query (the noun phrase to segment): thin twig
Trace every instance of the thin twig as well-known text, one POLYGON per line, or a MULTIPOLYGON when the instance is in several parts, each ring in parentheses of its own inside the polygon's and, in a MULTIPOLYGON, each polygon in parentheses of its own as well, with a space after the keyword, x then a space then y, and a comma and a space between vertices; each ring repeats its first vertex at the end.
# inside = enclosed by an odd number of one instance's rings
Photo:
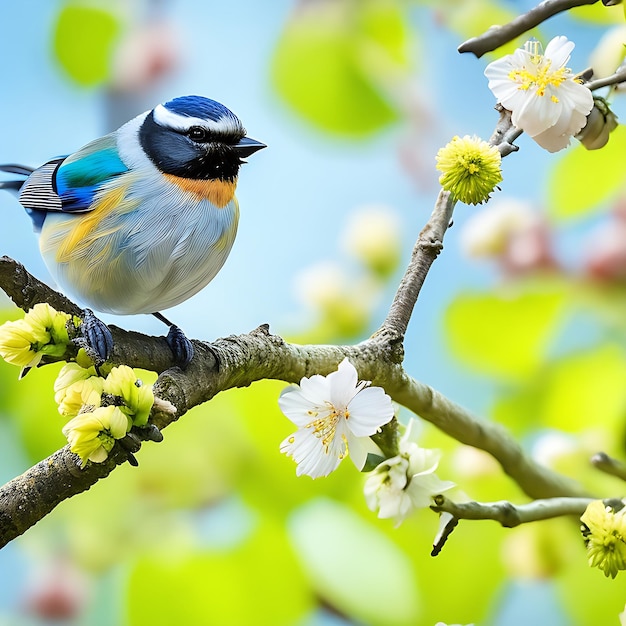
POLYGON ((483 503, 473 501, 456 503, 442 495, 434 497, 434 503, 430 508, 436 512, 451 514, 455 519, 478 520, 491 520, 499 522, 503 527, 511 528, 526 523, 564 516, 581 516, 592 499, 579 497, 558 497, 535 500, 526 504, 516 505, 507 501, 483 503))
POLYGON ((619 460, 613 458, 604 452, 599 452, 591 457, 591 464, 597 469, 605 473, 616 477, 626 481, 626 464, 619 460))
POLYGON ((452 218, 453 210, 456 202, 449 192, 441 190, 429 220, 420 234, 413 250, 411 260, 398 288, 386 319, 378 332, 401 341, 405 334, 416 302, 429 270, 443 247, 443 238, 452 218))
POLYGON ((526 13, 517 17, 507 24, 499 26, 493 26, 484 33, 466 41, 457 48, 460 53, 472 52, 478 58, 513 40, 520 35, 532 29, 556 14, 581 6, 594 4, 599 0, 545 0, 526 13))
POLYGON ((592 92, 607 86, 617 85, 618 84, 626 81, 626 66, 621 66, 616 72, 609 76, 586 82, 585 84, 592 92))

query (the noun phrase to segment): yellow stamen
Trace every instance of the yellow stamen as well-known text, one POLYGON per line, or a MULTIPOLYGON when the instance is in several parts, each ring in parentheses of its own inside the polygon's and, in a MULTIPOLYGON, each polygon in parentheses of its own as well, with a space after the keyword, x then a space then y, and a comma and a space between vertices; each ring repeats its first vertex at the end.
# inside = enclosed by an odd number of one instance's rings
MULTIPOLYGON (((558 87, 568 78, 569 68, 562 67, 553 72, 551 69, 551 62, 543 58, 544 64, 540 64, 541 56, 538 60, 532 59, 533 63, 537 66, 536 72, 532 72, 526 69, 514 69, 509 72, 509 78, 514 82, 518 83, 518 89, 526 91, 534 87, 538 96, 544 96, 548 87, 558 87)), ((558 98, 551 95, 552 102, 558 102, 558 98)))
MULTIPOLYGON (((308 412, 317 418, 306 425, 306 428, 311 428, 315 436, 320 439, 324 447, 325 453, 328 453, 330 445, 335 437, 337 426, 341 418, 347 418, 349 414, 344 410, 338 410, 333 405, 329 405, 330 411, 322 417, 318 418, 316 417, 319 413, 312 411, 308 412)), ((342 435, 344 442, 346 442, 345 435, 342 435)), ((339 458, 343 458, 344 453, 342 452, 339 458)))

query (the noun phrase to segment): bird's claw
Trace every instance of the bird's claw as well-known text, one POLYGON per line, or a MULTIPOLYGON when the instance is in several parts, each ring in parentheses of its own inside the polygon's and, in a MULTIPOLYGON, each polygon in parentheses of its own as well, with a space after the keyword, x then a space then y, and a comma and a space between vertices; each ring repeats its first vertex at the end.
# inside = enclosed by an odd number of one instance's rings
POLYGON ((171 325, 167 335, 166 340, 172 351, 176 364, 185 369, 192 359, 194 354, 194 349, 191 342, 177 325, 171 325))
POLYGON ((91 357, 97 357, 93 359, 97 364, 101 364, 107 360, 113 349, 113 338, 110 330, 107 325, 94 315, 90 309, 83 310, 83 322, 81 326, 81 332, 86 343, 86 349, 91 357))

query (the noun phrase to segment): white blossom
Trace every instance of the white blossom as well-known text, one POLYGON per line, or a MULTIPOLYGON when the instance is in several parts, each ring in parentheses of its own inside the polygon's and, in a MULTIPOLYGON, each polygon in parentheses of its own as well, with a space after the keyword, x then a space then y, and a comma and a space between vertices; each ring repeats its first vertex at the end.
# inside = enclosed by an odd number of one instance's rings
POLYGON ((328 476, 348 453, 359 470, 365 465, 368 453, 381 454, 380 448, 369 438, 394 417, 394 410, 390 398, 381 387, 370 387, 367 381, 359 382, 356 370, 346 357, 340 364, 338 370, 326 376, 317 375, 302 378, 299 386, 287 388, 279 397, 279 405, 283 413, 299 428, 281 443, 280 450, 294 459, 297 464, 297 475, 305 474, 314 478, 328 476))
POLYGON ((489 64, 484 72, 489 81, 489 87, 501 104, 512 113, 511 121, 514 125, 528 134, 541 146, 551 152, 555 152, 568 146, 571 137, 577 134, 586 124, 586 118, 593 106, 593 99, 590 91, 566 66, 575 45, 564 36, 558 36, 551 40, 543 55, 539 42, 533 40, 526 42, 524 47, 489 64))
POLYGON ((453 487, 455 483, 440 480, 435 473, 439 460, 439 453, 435 450, 422 448, 411 438, 415 422, 412 419, 399 443, 399 454, 382 462, 378 467, 369 474, 364 487, 365 498, 369 508, 373 511, 378 511, 378 518, 393 518, 398 526, 414 509, 429 507, 432 496, 439 494, 453 487))

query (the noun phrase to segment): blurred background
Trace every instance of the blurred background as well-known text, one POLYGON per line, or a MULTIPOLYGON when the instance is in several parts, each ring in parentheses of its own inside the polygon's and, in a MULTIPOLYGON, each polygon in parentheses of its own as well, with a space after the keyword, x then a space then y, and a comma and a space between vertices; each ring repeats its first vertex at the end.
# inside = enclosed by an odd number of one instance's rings
MULTIPOLYGON (((178 95, 200 94, 222 102, 240 116, 250 136, 269 145, 242 168, 238 189, 241 217, 238 238, 224 269, 203 292, 167 313, 191 337, 207 340, 248 331, 268 321, 273 332, 299 342, 353 342, 367 337, 380 325, 418 234, 429 215, 438 190, 434 155, 455 134, 489 137, 498 117, 482 71, 489 60, 456 53, 459 43, 532 7, 531 3, 488 0, 292 0, 215 2, 203 0, 25 0, 3 6, 0 35, 4 87, 0 101, 0 162, 34 165, 73 151, 138 114, 178 95)), ((144 625, 432 625, 437 622, 490 625, 547 624, 554 626, 617 623, 626 598, 620 584, 589 568, 576 520, 557 520, 506 531, 491 523, 462 523, 438 558, 429 556, 439 520, 431 511, 419 511, 399 528, 366 510, 361 477, 348 462, 326 480, 296 479, 294 462, 281 456, 277 446, 294 429, 276 407, 281 383, 265 382, 220 395, 166 430, 164 443, 143 446, 137 469, 124 465, 90 491, 68 501, 0 553, 0 625, 144 625)), ((580 145, 550 156, 523 135, 503 166, 504 182, 486 207, 458 206, 440 258, 435 263, 418 302, 406 342, 406 367, 413 375, 486 418, 502 421, 537 459, 579 479, 600 496, 621 496, 623 485, 590 469, 587 458, 598 449, 624 456, 626 408, 626 199, 622 175, 626 142, 624 126, 618 126, 605 149, 589 153, 580 145)), ((47 366, 18 381, 17 369, 0 362, 0 479, 9 480, 65 444, 51 386, 61 366, 47 366)), ((552 19, 533 34, 543 42, 563 33, 577 43, 569 67, 610 74, 623 59, 623 7, 593 7, 552 19)), ((443 451, 439 474, 473 500, 525 499, 486 454, 454 443, 424 423, 419 443, 443 451)), ((28 217, 11 195, 0 196, 0 252, 22 261, 30 272, 52 285, 28 217)), ((148 317, 102 317, 105 321, 151 334, 163 333, 162 325, 148 317)), ((2 321, 20 316, 6 298, 0 300, 2 321)), ((614 97, 614 112, 626 120, 623 98, 614 97)))

